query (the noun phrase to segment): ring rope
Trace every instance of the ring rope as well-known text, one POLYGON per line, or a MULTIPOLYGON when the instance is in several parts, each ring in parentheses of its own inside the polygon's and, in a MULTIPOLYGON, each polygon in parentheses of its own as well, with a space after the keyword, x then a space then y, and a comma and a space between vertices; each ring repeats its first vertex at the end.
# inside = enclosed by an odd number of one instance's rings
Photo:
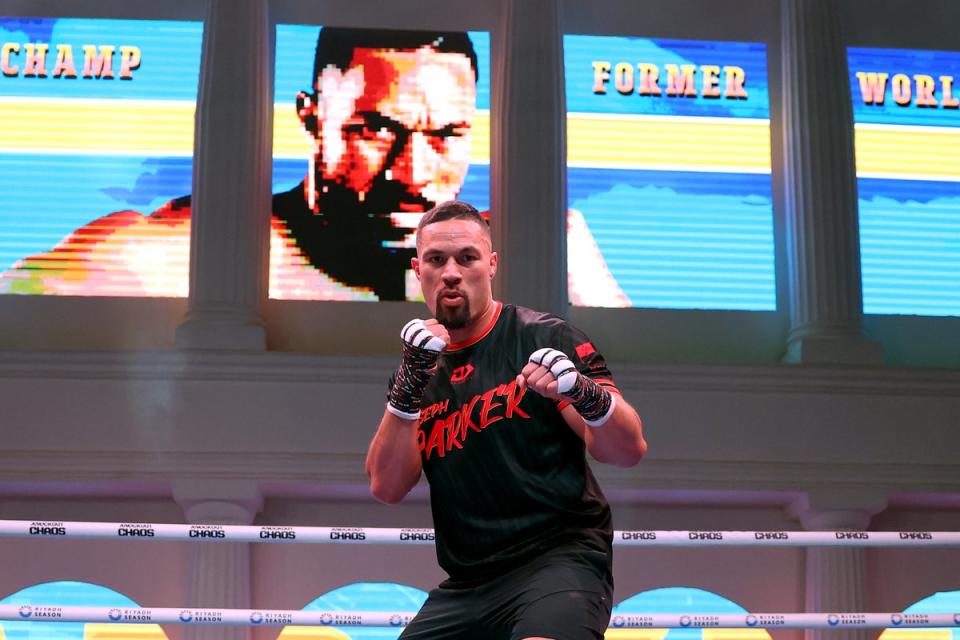
MULTIPOLYGON (((133 539, 149 541, 190 541, 284 543, 434 544, 434 529, 415 528, 323 527, 178 524, 0 520, 0 537, 44 538, 57 539, 133 539)), ((924 531, 869 532, 861 531, 750 531, 673 530, 620 530, 614 532, 614 545, 622 546, 692 547, 733 546, 768 547, 960 547, 960 532, 924 531)))
MULTIPOLYGON (((183 608, 152 608, 130 607, 119 608, 35 605, 0 605, 0 621, 71 622, 118 624, 157 624, 269 626, 333 626, 402 627, 409 623, 417 612, 320 611, 183 608)), ((758 628, 826 629, 837 628, 929 628, 960 627, 960 613, 915 614, 910 613, 814 613, 690 614, 613 614, 609 629, 666 628, 758 628)))

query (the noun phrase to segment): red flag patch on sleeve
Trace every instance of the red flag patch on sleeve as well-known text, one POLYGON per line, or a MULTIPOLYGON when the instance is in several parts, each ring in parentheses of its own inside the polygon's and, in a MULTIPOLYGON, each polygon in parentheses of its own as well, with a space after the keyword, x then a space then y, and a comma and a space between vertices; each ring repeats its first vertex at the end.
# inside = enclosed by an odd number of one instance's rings
POLYGON ((597 352, 593 345, 589 342, 585 342, 575 347, 576 352, 578 356, 582 359, 591 354, 597 352))

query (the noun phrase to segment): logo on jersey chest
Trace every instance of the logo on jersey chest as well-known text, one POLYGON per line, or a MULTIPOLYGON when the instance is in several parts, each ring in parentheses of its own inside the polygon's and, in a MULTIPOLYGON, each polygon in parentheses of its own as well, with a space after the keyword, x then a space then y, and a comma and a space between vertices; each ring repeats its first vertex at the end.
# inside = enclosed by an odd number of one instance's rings
POLYGON ((459 384, 465 382, 475 370, 471 364, 467 364, 453 370, 449 381, 453 384, 459 384))
POLYGON ((424 460, 430 460, 433 455, 443 457, 454 449, 463 449, 472 432, 478 433, 503 419, 516 417, 528 420, 531 416, 518 406, 527 391, 526 387, 520 389, 515 380, 507 384, 501 384, 483 393, 475 395, 461 406, 448 413, 449 399, 435 403, 423 409, 417 436, 419 450, 424 460), (433 417, 445 414, 435 419, 433 417))

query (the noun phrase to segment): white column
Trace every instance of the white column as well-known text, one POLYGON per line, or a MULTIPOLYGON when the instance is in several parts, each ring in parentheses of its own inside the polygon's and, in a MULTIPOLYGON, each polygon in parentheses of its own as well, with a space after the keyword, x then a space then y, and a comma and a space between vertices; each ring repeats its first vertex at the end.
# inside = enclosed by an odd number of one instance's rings
MULTIPOLYGON (((866 548, 830 548, 808 547, 805 553, 805 612, 866 612, 868 580, 866 548)), ((808 494, 791 506, 791 513, 800 520, 804 529, 812 531, 863 531, 867 529, 873 516, 886 507, 885 495, 869 492, 850 493, 841 491, 835 494, 808 494)), ((867 640, 876 634, 867 629, 809 629, 804 632, 804 640, 867 640)))
MULTIPOLYGON (((215 542, 191 542, 188 557, 189 567, 186 588, 186 606, 200 608, 251 608, 251 548, 249 543, 215 542)), ((262 505, 262 498, 254 485, 248 484, 177 481, 174 487, 174 497, 184 510, 187 523, 194 524, 251 525, 262 505)), ((184 640, 251 640, 250 627, 220 626, 184 626, 184 640)))
POLYGON ((494 71, 493 84, 498 108, 494 113, 492 149, 492 227, 495 248, 499 251, 501 260, 496 293, 502 300, 565 316, 568 312, 566 257, 566 200, 565 90, 563 80, 563 51, 557 0, 504 0, 499 39, 494 40, 494 71))
POLYGON ((785 202, 791 326, 785 359, 789 362, 820 364, 878 364, 883 361, 880 347, 862 336, 862 291, 851 99, 845 50, 839 27, 840 18, 837 3, 832 0, 781 0, 782 60, 785 202))
POLYGON ((266 0, 210 0, 204 32, 200 84, 196 114, 192 208, 190 295, 185 321, 177 328, 176 341, 179 348, 265 349, 263 312, 268 288, 268 239, 271 204, 272 88, 272 45, 266 0))

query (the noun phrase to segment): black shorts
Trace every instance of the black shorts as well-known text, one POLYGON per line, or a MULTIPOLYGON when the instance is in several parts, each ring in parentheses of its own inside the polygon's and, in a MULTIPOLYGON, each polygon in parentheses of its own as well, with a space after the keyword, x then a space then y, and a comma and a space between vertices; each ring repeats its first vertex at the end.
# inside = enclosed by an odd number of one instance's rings
POLYGON ((503 575, 477 586, 462 588, 441 585, 432 591, 420 611, 400 636, 401 640, 518 640, 530 637, 543 637, 558 640, 601 640, 610 620, 613 583, 607 554, 598 551, 578 549, 546 554, 503 575))

